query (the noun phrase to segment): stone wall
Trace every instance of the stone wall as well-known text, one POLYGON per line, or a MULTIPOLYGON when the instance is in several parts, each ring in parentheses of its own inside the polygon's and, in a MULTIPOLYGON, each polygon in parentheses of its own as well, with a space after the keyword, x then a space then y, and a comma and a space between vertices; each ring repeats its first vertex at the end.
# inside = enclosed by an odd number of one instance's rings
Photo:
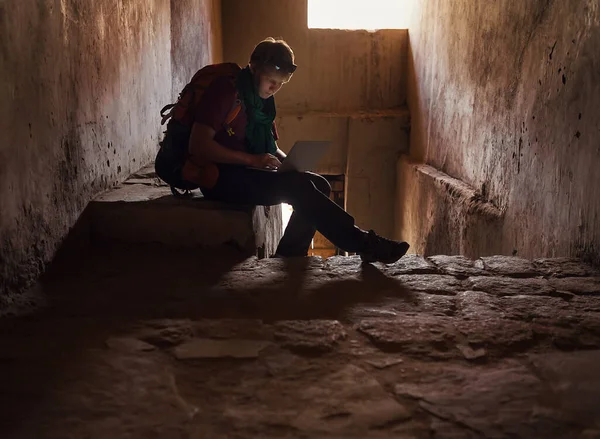
POLYGON ((0 105, 0 128, 4 138, 0 146, 0 303, 12 300, 38 276, 92 197, 124 178, 153 159, 161 131, 158 114, 161 107, 175 98, 174 89, 195 66, 187 66, 192 62, 220 57, 218 22, 202 27, 215 18, 201 13, 185 13, 184 2, 189 11, 212 11, 217 2, 213 0, 176 1, 172 18, 170 0, 141 0, 136 2, 71 0, 6 0, 0 6, 0 44, 2 97, 0 105), (171 29, 179 29, 174 38, 173 61, 171 55, 171 29), (172 82, 172 65, 176 78, 172 82))
POLYGON ((443 187, 434 198, 428 185, 413 184, 417 178, 414 165, 399 166, 402 177, 413 181, 399 183, 397 235, 421 237, 415 250, 432 254, 448 250, 457 252, 479 240, 478 234, 466 228, 455 234, 456 215, 473 215, 468 204, 472 201, 490 203, 502 213, 502 222, 490 225, 484 238, 490 245, 471 250, 480 254, 514 253, 527 257, 578 255, 599 262, 600 236, 600 114, 597 110, 600 104, 600 9, 596 0, 536 0, 521 2, 502 0, 491 2, 425 0, 416 2, 410 34, 408 99, 412 118, 411 155, 413 162, 427 164, 469 186, 477 195, 460 209, 456 209, 457 197, 447 197, 448 189, 443 187))

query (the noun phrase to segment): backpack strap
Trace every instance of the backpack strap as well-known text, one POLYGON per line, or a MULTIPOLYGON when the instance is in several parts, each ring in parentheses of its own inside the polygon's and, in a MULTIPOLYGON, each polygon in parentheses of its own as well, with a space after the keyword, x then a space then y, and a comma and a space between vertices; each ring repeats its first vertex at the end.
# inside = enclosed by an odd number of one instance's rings
POLYGON ((192 91, 192 95, 191 99, 193 103, 195 93, 195 89, 192 83, 188 83, 183 89, 180 93, 176 102, 165 106, 161 109, 160 113, 161 119, 161 125, 164 125, 173 115, 175 111, 175 107, 179 104, 183 96, 190 90, 192 91))
POLYGON ((163 107, 160 112, 161 120, 161 125, 164 125, 166 121, 172 117, 173 110, 176 105, 176 103, 172 103, 174 104, 169 104, 163 107))

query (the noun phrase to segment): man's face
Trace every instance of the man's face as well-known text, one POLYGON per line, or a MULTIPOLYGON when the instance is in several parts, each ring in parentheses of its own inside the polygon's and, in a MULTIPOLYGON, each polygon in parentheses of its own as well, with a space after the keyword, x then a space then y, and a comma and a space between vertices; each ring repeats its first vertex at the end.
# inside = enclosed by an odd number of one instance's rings
POLYGON ((290 75, 268 70, 260 70, 255 75, 258 93, 262 99, 267 99, 272 96, 280 90, 283 84, 287 83, 290 79, 290 75))

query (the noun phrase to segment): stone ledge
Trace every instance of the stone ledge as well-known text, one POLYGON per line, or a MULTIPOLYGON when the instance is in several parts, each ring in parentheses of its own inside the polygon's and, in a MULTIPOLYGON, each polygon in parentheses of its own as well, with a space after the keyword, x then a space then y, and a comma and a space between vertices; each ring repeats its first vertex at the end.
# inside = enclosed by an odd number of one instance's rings
POLYGON ((91 203, 98 204, 134 204, 179 206, 183 205, 198 209, 219 209, 231 211, 241 211, 250 212, 254 206, 247 206, 230 204, 206 199, 199 190, 194 190, 191 197, 187 198, 177 198, 173 196, 169 188, 166 185, 154 186, 142 183, 131 184, 128 180, 126 182, 110 191, 104 193, 94 199, 91 203))
POLYGON ((485 199, 480 192, 466 183, 450 176, 428 165, 411 163, 408 157, 402 156, 397 163, 397 171, 395 227, 395 237, 411 243, 411 251, 429 256, 443 254, 453 255, 460 254, 471 258, 504 253, 502 236, 504 217, 504 210, 485 199))
POLYGON ((92 201, 89 206, 92 242, 107 241, 142 243, 154 242, 172 246, 215 248, 225 244, 231 244, 252 255, 267 257, 274 253, 282 232, 281 210, 276 207, 254 206, 243 206, 213 201, 204 199, 200 191, 195 190, 191 198, 177 198, 172 195, 169 188, 157 179, 150 165, 132 175, 130 179, 114 189, 102 194, 92 201))
POLYGON ((414 165, 415 171, 432 179, 439 189, 445 192, 459 203, 463 204, 469 213, 474 213, 497 218, 503 217, 503 211, 488 201, 484 200, 480 192, 463 181, 450 176, 439 170, 431 166, 423 164, 414 165))

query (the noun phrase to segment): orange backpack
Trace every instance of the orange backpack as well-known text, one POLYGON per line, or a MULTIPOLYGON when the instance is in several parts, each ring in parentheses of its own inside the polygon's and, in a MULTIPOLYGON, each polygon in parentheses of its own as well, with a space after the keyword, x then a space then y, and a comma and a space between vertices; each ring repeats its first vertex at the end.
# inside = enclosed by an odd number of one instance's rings
MULTIPOLYGON (((206 66, 199 70, 181 92, 176 103, 167 105, 161 110, 161 126, 170 119, 177 121, 186 126, 191 128, 194 120, 194 112, 200 102, 205 91, 215 79, 222 77, 228 77, 234 82, 241 68, 235 63, 220 63, 206 66)), ((229 124, 237 117, 241 108, 241 103, 239 99, 236 99, 232 107, 225 120, 225 129, 228 129, 229 124)))

